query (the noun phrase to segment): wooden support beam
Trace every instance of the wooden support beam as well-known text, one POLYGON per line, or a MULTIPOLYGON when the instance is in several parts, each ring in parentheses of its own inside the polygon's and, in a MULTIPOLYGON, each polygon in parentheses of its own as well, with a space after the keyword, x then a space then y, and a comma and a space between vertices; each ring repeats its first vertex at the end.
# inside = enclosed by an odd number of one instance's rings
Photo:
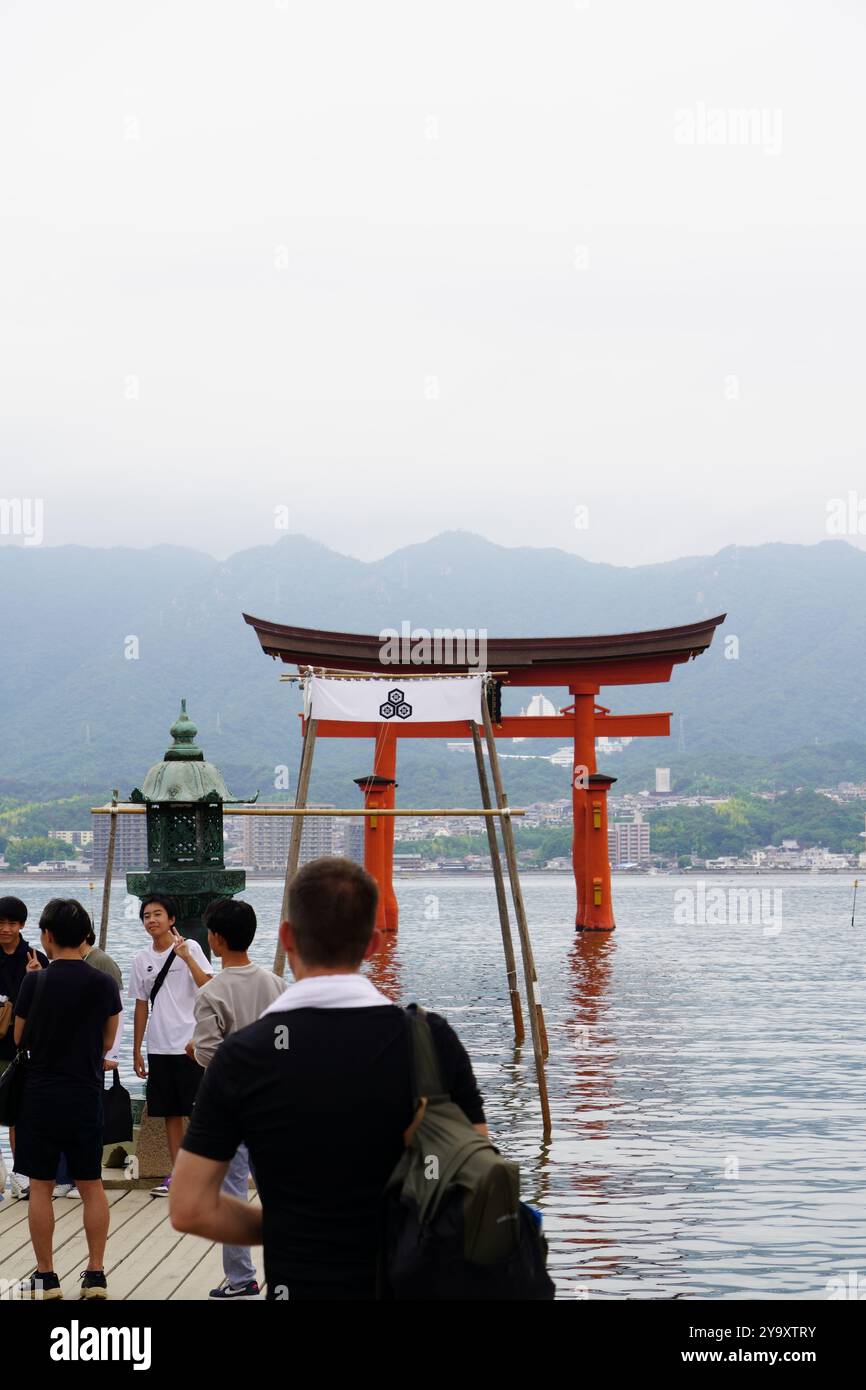
MULTIPOLYGON (((224 807, 224 816, 284 816, 300 818, 307 817, 356 817, 374 816, 433 818, 462 817, 500 817, 500 812, 496 809, 485 810, 477 808, 405 808, 349 809, 321 807, 304 807, 258 804, 224 807)), ((116 808, 117 814, 145 814, 146 806, 132 803, 119 803, 116 808)), ((91 808, 91 814, 111 814, 113 809, 111 805, 91 808)), ((525 809, 511 808, 510 813, 512 817, 526 815, 525 809)))
POLYGON ((544 1140, 549 1140, 551 1133, 551 1118, 544 1063, 544 1058, 547 1052, 547 1040, 541 1003, 537 1001, 535 992, 536 974, 519 878, 510 813, 502 781, 492 724, 485 695, 482 699, 482 713, 493 781, 501 817, 502 835, 519 933, 536 1071, 542 1114, 544 1140))
MULTIPOLYGON (((514 1027, 515 1045, 523 1044, 525 1033, 519 992, 517 987, 516 964, 508 912, 503 873, 495 827, 492 818, 488 816, 485 820, 497 901, 506 966, 507 980, 514 1027)), ((492 806, 481 738, 476 721, 471 721, 471 726, 483 808, 490 810, 492 806)))
POLYGON ((118 808, 118 790, 114 789, 112 793, 112 799, 109 811, 111 818, 110 823, 101 909, 101 917, 98 944, 100 950, 105 951, 107 942, 110 906, 111 884, 115 851, 118 808))
MULTIPOLYGON (((309 720, 305 729, 294 808, 298 813, 293 821, 288 854, 281 909, 280 923, 287 920, 289 891, 291 883, 298 870, 304 821, 304 817, 317 732, 317 721, 309 720)), ((285 952, 278 933, 273 970, 276 975, 283 976, 285 968, 285 952)))

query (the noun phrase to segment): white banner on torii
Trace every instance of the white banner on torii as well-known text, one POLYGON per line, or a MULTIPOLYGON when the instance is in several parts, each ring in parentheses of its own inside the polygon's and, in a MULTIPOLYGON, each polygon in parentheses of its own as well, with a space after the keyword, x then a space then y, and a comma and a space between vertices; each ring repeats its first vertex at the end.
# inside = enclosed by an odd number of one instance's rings
POLYGON ((481 674, 458 678, 451 677, 416 679, 339 679, 311 676, 307 684, 305 705, 307 718, 348 722, 379 722, 396 725, 474 720, 480 723, 483 679, 481 674))

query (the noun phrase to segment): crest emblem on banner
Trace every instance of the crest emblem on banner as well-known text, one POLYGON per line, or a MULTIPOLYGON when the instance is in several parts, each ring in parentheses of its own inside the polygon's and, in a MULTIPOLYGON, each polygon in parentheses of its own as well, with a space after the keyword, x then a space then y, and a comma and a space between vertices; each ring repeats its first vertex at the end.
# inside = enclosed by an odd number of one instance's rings
POLYGON ((403 691, 395 688, 389 692, 388 700, 380 705, 379 712, 383 719, 390 719, 396 716, 404 720, 412 716, 413 709, 412 705, 405 701, 403 691))

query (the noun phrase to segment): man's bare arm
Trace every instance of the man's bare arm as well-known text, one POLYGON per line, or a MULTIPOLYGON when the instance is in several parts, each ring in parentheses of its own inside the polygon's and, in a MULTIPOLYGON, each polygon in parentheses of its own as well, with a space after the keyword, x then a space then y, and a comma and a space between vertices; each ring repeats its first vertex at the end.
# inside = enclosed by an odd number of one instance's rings
POLYGON ((176 1230, 197 1235, 217 1243, 245 1246, 262 1244, 262 1207, 222 1194, 221 1188, 228 1166, 228 1161, 217 1161, 201 1157, 182 1149, 179 1153, 173 1170, 169 1206, 171 1223, 176 1230))
POLYGON ((148 1001, 136 999, 134 1014, 134 1033, 133 1052, 134 1070, 136 1075, 143 1080, 146 1076, 146 1071, 141 1050, 148 1018, 148 1001))
POLYGON ((182 937, 174 928, 172 934, 172 941, 175 955, 185 963, 189 970, 196 986, 200 988, 213 978, 213 972, 201 967, 193 957, 190 947, 190 940, 182 937))
POLYGON ((103 1030, 103 1057, 113 1048, 115 1042, 118 1030, 121 1015, 119 1011, 118 1013, 109 1017, 106 1021, 103 1030))

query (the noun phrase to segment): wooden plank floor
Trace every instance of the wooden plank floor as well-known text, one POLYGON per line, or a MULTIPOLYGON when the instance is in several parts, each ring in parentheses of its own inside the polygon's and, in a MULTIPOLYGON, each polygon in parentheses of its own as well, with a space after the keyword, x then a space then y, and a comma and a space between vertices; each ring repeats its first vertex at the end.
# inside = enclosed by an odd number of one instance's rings
MULTIPOLYGON (((168 1220, 168 1200, 151 1197, 146 1190, 108 1190, 111 1218, 104 1266, 111 1300, 206 1300, 210 1289, 216 1287, 223 1277, 221 1247, 203 1239, 175 1231, 168 1220)), ((65 1299, 77 1299, 80 1290, 79 1275, 87 1265, 87 1249, 83 1230, 81 1201, 55 1198, 55 1270, 59 1275, 65 1299)), ((30 1275, 36 1267, 27 1222, 28 1202, 12 1200, 8 1194, 0 1204, 0 1280, 13 1281, 30 1275)), ((254 1252, 260 1279, 262 1275, 260 1247, 254 1252)), ((258 1200, 252 1191, 250 1200, 258 1200)))

